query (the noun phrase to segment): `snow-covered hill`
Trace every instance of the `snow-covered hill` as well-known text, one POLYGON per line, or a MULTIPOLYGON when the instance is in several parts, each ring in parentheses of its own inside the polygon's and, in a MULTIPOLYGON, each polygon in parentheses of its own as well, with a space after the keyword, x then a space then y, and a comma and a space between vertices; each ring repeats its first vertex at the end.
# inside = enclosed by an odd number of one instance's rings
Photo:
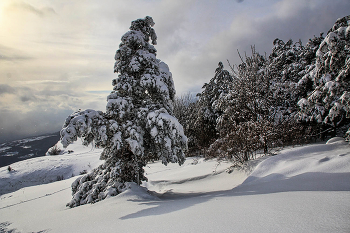
MULTIPOLYGON (((0 167, 0 195, 6 193, 12 192, 25 187, 49 183, 60 180, 70 178, 84 172, 88 172, 99 165, 104 161, 99 161, 99 156, 103 149, 96 149, 91 146, 87 147, 81 145, 81 143, 77 141, 66 149, 62 151, 62 155, 52 156, 43 156, 22 161, 17 162, 10 165, 13 170, 9 172, 7 167, 0 167)), ((59 141, 58 148, 64 148, 59 141)))
POLYGON ((9 173, 4 167, 0 169, 0 186, 3 193, 11 191, 13 185, 15 189, 26 187, 14 192, 3 194, 0 201, 0 232, 180 232, 350 232, 350 146, 339 138, 333 138, 326 144, 316 144, 281 150, 278 155, 251 161, 243 167, 235 167, 231 173, 226 172, 232 164, 213 160, 205 161, 201 158, 188 158, 183 166, 172 164, 165 166, 158 162, 148 164, 146 171, 149 181, 143 183, 143 188, 129 183, 129 189, 121 194, 91 205, 85 205, 70 209, 64 206, 71 198, 70 186, 76 177, 68 178, 84 170, 89 170, 102 162, 98 160, 100 151, 74 144, 67 149, 75 151, 69 154, 41 157, 19 162, 12 165, 15 171, 9 173), (54 180, 58 176, 63 176, 65 180, 35 186, 25 187, 54 180))

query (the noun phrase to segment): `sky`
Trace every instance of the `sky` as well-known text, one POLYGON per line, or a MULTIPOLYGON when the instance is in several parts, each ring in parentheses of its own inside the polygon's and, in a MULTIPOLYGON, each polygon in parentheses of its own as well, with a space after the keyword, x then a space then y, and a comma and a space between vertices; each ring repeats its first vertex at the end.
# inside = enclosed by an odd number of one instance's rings
POLYGON ((239 64, 238 50, 249 55, 253 44, 259 53, 271 53, 272 43, 275 38, 297 41, 301 39, 304 44, 315 35, 327 32, 338 18, 348 15, 350 11, 350 0, 182 0, 62 0, 58 1, 46 0, 0 0, 0 142, 59 131, 68 115, 79 109, 105 110, 107 96, 112 89, 112 80, 118 76, 113 72, 115 52, 118 48, 121 36, 130 29, 130 21, 150 15, 155 23, 154 28, 157 34, 157 58, 167 63, 173 75, 177 95, 200 92, 203 84, 212 78, 218 62, 223 61, 225 68, 229 70, 227 59, 232 64, 239 64))

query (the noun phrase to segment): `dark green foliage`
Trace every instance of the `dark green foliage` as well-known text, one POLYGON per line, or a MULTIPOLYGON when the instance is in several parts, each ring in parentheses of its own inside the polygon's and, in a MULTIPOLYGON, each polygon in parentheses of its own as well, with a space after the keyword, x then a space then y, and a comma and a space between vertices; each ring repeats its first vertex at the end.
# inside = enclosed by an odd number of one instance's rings
POLYGON ((223 112, 219 109, 215 108, 216 103, 221 96, 225 96, 229 91, 229 87, 233 81, 232 77, 228 71, 224 69, 223 63, 219 61, 218 67, 215 71, 215 76, 211 79, 209 83, 204 84, 202 93, 198 94, 199 99, 198 101, 198 105, 193 117, 195 120, 193 126, 195 133, 196 141, 199 148, 205 148, 210 144, 217 138, 218 134, 216 127, 216 122, 218 118, 223 112))
POLYGON ((328 32, 319 45, 315 54, 316 60, 314 67, 298 82, 300 87, 312 84, 312 89, 307 89, 306 94, 299 102, 300 111, 299 116, 300 121, 322 124, 326 128, 331 128, 335 136, 337 128, 347 124, 349 121, 349 105, 350 97, 349 95, 350 87, 349 83, 350 79, 350 61, 349 57, 350 53, 350 15, 337 20, 333 27, 328 32))

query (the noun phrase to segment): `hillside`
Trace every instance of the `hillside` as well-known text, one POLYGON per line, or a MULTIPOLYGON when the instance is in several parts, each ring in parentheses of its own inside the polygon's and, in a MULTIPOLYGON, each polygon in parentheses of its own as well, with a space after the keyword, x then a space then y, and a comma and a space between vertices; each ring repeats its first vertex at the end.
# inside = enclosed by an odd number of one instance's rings
MULTIPOLYGON (((146 173, 149 180, 138 187, 131 182, 126 192, 94 204, 81 206, 71 209, 65 206, 71 199, 70 185, 76 178, 74 177, 64 180, 36 186, 26 187, 14 192, 2 194, 0 204, 0 232, 210 232, 350 232, 350 146, 340 138, 333 138, 325 144, 316 144, 299 147, 282 149, 277 155, 264 157, 251 161, 244 166, 231 169, 231 173, 225 172, 233 164, 211 160, 205 161, 201 158, 187 158, 183 166, 172 164, 165 166, 158 162, 147 164, 146 173)), ((80 171, 99 164, 98 152, 76 144, 67 147, 74 153, 36 158, 12 164, 16 171, 10 173, 4 168, 0 168, 0 182, 2 190, 7 189, 15 182, 38 184, 46 179, 51 179, 62 175, 67 178, 80 171)))

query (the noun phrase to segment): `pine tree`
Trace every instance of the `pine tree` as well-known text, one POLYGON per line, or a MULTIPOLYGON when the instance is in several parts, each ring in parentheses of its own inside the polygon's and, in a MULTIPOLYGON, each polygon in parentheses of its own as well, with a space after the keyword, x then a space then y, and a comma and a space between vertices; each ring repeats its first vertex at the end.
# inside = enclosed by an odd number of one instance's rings
POLYGON ((154 24, 153 19, 149 15, 145 18, 132 21, 130 30, 122 36, 119 48, 116 52, 114 72, 118 73, 118 78, 112 81, 113 90, 107 98, 106 112, 87 110, 77 112, 68 117, 61 132, 61 142, 65 147, 80 137, 85 145, 93 143, 98 147, 104 148, 100 158, 105 160, 104 164, 91 172, 79 178, 72 184, 73 198, 67 206, 73 207, 88 203, 93 203, 107 197, 116 195, 125 189, 127 182, 134 182, 138 184, 148 179, 144 176, 144 167, 149 161, 160 160, 166 165, 170 162, 182 164, 185 157, 184 153, 187 148, 187 139, 183 132, 182 126, 173 115, 173 102, 175 95, 175 90, 171 74, 167 65, 156 58, 156 51, 155 46, 157 37, 153 28, 154 24))
POLYGON ((316 53, 316 63, 313 69, 311 70, 300 80, 299 85, 302 85, 306 82, 312 82, 313 87, 304 98, 300 99, 298 105, 300 106, 299 119, 308 122, 316 122, 332 128, 335 134, 337 128, 347 123, 349 116, 349 95, 350 87, 349 83, 350 79, 350 16, 346 16, 337 20, 333 27, 329 31, 320 44, 316 53))
POLYGON ((271 84, 270 89, 273 95, 272 98, 274 102, 273 104, 281 120, 289 120, 297 115, 298 107, 297 103, 301 96, 305 97, 307 92, 312 88, 312 82, 306 82, 302 85, 298 85, 298 82, 307 74, 309 70, 315 67, 317 49, 323 38, 322 35, 319 37, 314 37, 314 39, 310 39, 306 46, 303 46, 301 40, 295 43, 291 40, 285 43, 279 39, 275 39, 273 43, 274 45, 271 55, 269 56, 268 69, 271 84))
POLYGON ((198 103, 198 110, 194 114, 194 120, 193 124, 196 131, 195 133, 197 136, 197 141, 200 147, 205 148, 217 138, 216 123, 217 119, 222 113, 219 109, 215 109, 214 106, 219 98, 226 95, 229 91, 229 87, 233 81, 232 77, 228 71, 224 69, 223 63, 219 61, 218 67, 215 71, 215 75, 209 82, 204 84, 202 93, 198 94, 199 98, 198 103))

